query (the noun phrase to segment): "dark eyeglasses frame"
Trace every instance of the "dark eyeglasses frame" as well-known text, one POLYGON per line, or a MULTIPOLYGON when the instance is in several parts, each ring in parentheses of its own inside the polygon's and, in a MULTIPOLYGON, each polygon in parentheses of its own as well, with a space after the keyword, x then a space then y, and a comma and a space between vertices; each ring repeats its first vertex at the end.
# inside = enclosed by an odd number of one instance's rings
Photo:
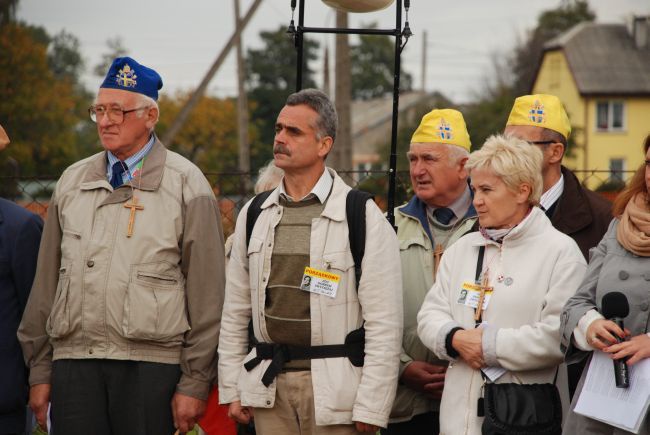
POLYGON ((534 145, 547 145, 552 144, 557 142, 552 140, 547 140, 545 141, 527 141, 529 144, 534 145))

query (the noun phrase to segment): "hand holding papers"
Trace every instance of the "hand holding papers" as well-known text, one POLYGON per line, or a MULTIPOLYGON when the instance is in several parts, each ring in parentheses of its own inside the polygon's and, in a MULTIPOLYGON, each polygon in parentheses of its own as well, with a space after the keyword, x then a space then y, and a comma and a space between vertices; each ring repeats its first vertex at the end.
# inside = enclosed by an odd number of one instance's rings
POLYGON ((600 351, 594 351, 583 387, 575 407, 575 412, 585 416, 637 434, 647 412, 650 401, 650 359, 645 359, 630 367, 630 387, 625 389, 617 388, 614 381, 612 360, 609 355, 600 351))

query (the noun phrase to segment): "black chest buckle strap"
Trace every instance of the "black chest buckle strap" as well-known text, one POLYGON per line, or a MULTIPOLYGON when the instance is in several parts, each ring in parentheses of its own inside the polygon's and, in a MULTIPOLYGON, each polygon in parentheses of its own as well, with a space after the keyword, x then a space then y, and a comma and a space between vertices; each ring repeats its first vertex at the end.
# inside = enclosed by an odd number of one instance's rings
POLYGON ((267 388, 271 384, 277 375, 281 373, 285 363, 294 360, 301 360, 327 358, 334 358, 347 357, 354 366, 358 367, 362 367, 364 363, 365 329, 362 327, 351 332, 346 336, 345 343, 336 345, 304 346, 298 346, 282 344, 268 343, 257 343, 253 346, 256 350, 256 356, 244 364, 247 371, 250 371, 258 365, 263 360, 272 359, 271 363, 263 375, 262 382, 267 388))

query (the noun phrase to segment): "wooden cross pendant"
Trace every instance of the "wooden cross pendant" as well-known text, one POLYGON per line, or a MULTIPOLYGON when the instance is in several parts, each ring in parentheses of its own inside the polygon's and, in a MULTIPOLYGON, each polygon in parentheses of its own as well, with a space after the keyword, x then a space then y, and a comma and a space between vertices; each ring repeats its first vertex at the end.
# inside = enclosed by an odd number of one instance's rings
POLYGON ((126 208, 130 208, 130 215, 127 232, 127 237, 131 237, 133 234, 133 230, 136 212, 136 211, 140 210, 144 210, 144 206, 137 203, 137 196, 134 195, 132 199, 131 203, 125 203, 124 206, 126 208))
POLYGON ((488 286, 488 274, 485 270, 481 283, 480 288, 480 293, 479 298, 475 312, 475 322, 477 322, 481 319, 483 308, 484 301, 486 293, 487 292, 492 290, 492 288, 488 286))
POLYGON ((434 280, 437 275, 438 268, 440 264, 442 255, 443 255, 444 249, 441 244, 436 244, 433 255, 434 257, 434 272, 433 270, 434 280))

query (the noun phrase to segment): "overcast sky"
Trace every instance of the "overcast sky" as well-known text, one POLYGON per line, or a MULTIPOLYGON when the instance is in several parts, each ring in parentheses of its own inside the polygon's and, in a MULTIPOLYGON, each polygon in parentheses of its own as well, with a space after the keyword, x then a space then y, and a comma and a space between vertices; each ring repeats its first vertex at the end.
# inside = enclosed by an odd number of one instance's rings
MULTIPOLYGON (((29 23, 44 26, 51 35, 64 29, 78 37, 86 64, 84 79, 89 88, 96 88, 102 79, 92 76, 91 69, 107 51, 106 40, 117 36, 121 37, 130 55, 140 62, 157 70, 164 79, 163 93, 192 89, 198 84, 234 30, 233 0, 134 0, 130 1, 62 0, 21 0, 18 11, 19 18, 29 23)), ((414 77, 416 87, 420 87, 423 31, 427 31, 427 90, 439 90, 456 102, 467 101, 482 85, 492 70, 490 61, 494 53, 506 53, 533 28, 541 11, 559 6, 559 0, 459 0, 452 2, 432 0, 411 0, 410 26, 414 34, 403 53, 404 66, 414 77)), ((290 19, 290 0, 264 0, 244 33, 244 45, 260 47, 259 32, 287 25, 290 19)), ((624 23, 633 15, 650 15, 650 0, 590 0, 590 6, 597 13, 597 22, 624 23)), ((232 53, 209 85, 209 93, 218 96, 234 95, 236 91, 236 65, 232 53)), ((306 26, 334 26, 334 13, 319 0, 307 0, 306 26)), ((381 12, 350 15, 351 25, 356 27, 376 20, 383 27, 394 27, 395 6, 381 12)), ((323 45, 327 44, 333 52, 334 40, 332 35, 311 35, 323 45)), ((253 0, 240 0, 242 16, 253 0)))

